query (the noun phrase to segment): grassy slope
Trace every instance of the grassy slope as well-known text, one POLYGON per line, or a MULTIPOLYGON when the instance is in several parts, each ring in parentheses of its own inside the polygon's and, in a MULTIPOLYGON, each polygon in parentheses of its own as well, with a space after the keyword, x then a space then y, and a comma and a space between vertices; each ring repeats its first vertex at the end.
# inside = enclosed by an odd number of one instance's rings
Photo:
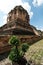
POLYGON ((34 44, 30 46, 31 47, 27 50, 26 57, 28 61, 31 60, 37 64, 40 65, 38 64, 42 64, 43 65, 43 39, 34 44))

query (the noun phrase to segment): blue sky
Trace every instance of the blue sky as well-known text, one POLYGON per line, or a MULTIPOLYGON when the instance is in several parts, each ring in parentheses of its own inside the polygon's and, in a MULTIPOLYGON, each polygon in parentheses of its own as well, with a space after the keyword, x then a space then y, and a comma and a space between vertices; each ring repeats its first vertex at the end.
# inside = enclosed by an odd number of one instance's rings
POLYGON ((30 16, 30 24, 34 26, 38 29, 43 30, 43 0, 0 0, 0 26, 4 25, 7 21, 6 19, 7 19, 8 12, 12 9, 17 5, 22 5, 28 12, 30 16))

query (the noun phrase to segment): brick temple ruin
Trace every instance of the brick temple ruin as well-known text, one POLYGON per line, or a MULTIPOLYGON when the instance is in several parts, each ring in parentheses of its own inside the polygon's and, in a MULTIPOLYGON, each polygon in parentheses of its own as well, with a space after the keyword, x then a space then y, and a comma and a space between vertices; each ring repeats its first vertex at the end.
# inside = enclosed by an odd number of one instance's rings
POLYGON ((15 8, 8 13, 7 22, 6 24, 1 27, 0 28, 0 53, 2 53, 10 50, 11 47, 8 43, 9 38, 13 35, 16 35, 19 39, 21 43, 25 43, 24 42, 28 43, 32 43, 38 40, 39 39, 40 39, 38 32, 30 25, 30 19, 27 11, 21 6, 16 6, 15 8))

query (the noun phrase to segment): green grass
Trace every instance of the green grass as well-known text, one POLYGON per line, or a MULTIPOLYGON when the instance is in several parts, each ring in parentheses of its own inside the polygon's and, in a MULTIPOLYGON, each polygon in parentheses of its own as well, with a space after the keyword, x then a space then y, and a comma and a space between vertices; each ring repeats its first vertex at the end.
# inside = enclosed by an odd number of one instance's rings
POLYGON ((25 55, 27 60, 30 61, 28 60, 33 60, 31 61, 38 65, 42 65, 41 64, 43 65, 43 39, 34 44, 30 46, 31 47, 27 50, 26 55, 25 55))

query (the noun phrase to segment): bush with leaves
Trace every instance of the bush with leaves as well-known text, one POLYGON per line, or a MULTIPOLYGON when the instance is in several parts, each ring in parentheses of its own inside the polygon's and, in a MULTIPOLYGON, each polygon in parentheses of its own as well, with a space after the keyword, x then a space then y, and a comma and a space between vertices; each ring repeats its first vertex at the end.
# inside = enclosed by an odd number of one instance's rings
POLYGON ((29 47, 27 43, 23 43, 25 44, 22 44, 22 51, 25 52, 27 51, 28 47, 29 47))
POLYGON ((9 43, 14 47, 12 48, 11 49, 11 53, 10 51, 9 58, 10 60, 15 62, 19 62, 19 60, 23 57, 29 46, 27 43, 21 44, 23 45, 19 44, 19 41, 17 37, 16 36, 12 36, 9 41, 9 43))

